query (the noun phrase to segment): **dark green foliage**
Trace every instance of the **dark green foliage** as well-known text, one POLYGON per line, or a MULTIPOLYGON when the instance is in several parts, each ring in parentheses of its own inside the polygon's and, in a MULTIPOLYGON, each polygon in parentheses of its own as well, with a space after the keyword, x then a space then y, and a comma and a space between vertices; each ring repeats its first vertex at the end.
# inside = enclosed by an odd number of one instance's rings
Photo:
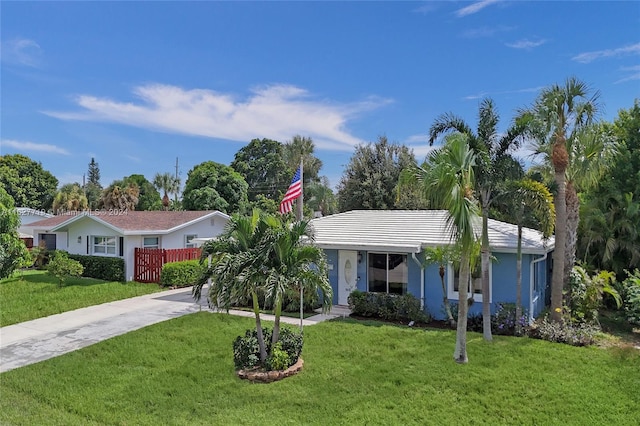
POLYGON ((28 157, 20 154, 0 156, 0 185, 14 200, 16 207, 27 207, 40 210, 49 210, 52 206, 53 200, 57 190, 58 180, 48 171, 44 170, 41 163, 32 160, 28 157))
POLYGON ((390 321, 413 321, 425 323, 430 321, 429 314, 420 308, 420 300, 411 294, 399 295, 395 295, 384 293, 363 292, 356 290, 351 293, 348 298, 349 307, 354 315, 368 317, 378 318, 390 321))
POLYGON ((271 351, 267 359, 265 364, 268 371, 280 370, 284 370, 288 368, 290 362, 289 355, 282 348, 282 342, 278 342, 272 346, 271 351))
POLYGON ((28 254, 26 247, 23 242, 19 237, 17 230, 20 225, 20 219, 14 205, 14 200, 0 185, 0 279, 8 277, 21 265, 28 254))
POLYGON ((188 261, 173 262, 164 264, 161 271, 160 284, 164 286, 183 287, 190 286, 196 283, 206 269, 206 266, 202 264, 197 260, 186 260, 188 261))
POLYGON ((58 286, 63 287, 67 278, 70 277, 78 277, 82 275, 83 271, 83 266, 77 261, 69 258, 67 253, 63 251, 56 251, 51 258, 47 266, 47 270, 49 274, 55 276, 58 280, 58 286))
POLYGON ((546 315, 534 324, 529 330, 529 336, 535 338, 546 340, 552 342, 563 343, 575 346, 587 346, 594 343, 596 334, 600 331, 598 327, 585 323, 574 323, 562 321, 551 321, 546 315))
POLYGON ((82 276, 86 277, 95 278, 107 281, 125 281, 125 266, 124 259, 115 257, 109 257, 85 255, 69 254, 69 258, 79 261, 82 265, 84 269, 82 276))
POLYGON ((528 319, 526 310, 522 309, 522 315, 518 318, 516 318, 516 305, 513 303, 498 303, 496 311, 491 318, 492 332, 501 335, 516 335, 516 325, 519 325, 521 329, 525 329, 528 324, 528 319))
MULTIPOLYGON (((467 331, 478 332, 483 332, 483 321, 482 314, 476 314, 468 313, 467 318, 467 331)), ((450 302, 450 308, 454 319, 457 324, 458 318, 458 302, 450 302)))
MULTIPOLYGON (((264 367, 268 370, 285 369, 297 362, 302 351, 303 343, 303 339, 302 335, 288 328, 281 328, 279 339, 277 343, 278 350, 287 354, 278 353, 274 356, 271 345, 272 335, 272 330, 264 327, 263 332, 264 340, 267 346, 267 351, 270 355, 264 367), (275 367, 282 367, 282 361, 286 359, 287 362, 284 368, 272 368, 275 367)), ((233 345, 234 363, 236 370, 244 370, 258 367, 260 363, 259 349, 256 329, 250 329, 246 331, 244 336, 238 336, 234 341, 233 345)))
POLYGON ((230 166, 241 175, 249 186, 248 201, 253 202, 261 194, 270 199, 280 201, 280 197, 287 189, 293 176, 294 171, 288 167, 284 159, 284 149, 282 143, 269 139, 253 139, 249 144, 239 150, 230 166))
POLYGON ((161 210, 163 206, 160 194, 150 181, 148 181, 142 174, 133 174, 122 179, 126 187, 131 184, 137 185, 139 192, 138 201, 135 210, 141 211, 156 210, 161 210))
POLYGON ((621 287, 621 295, 623 299, 623 305, 626 318, 629 323, 640 326, 640 270, 636 269, 633 273, 628 272, 628 278, 623 281, 621 287))
POLYGON ((247 203, 247 191, 249 187, 242 176, 229 166, 211 161, 207 161, 195 166, 188 174, 183 195, 183 206, 185 210, 217 210, 229 214, 242 211, 247 203))

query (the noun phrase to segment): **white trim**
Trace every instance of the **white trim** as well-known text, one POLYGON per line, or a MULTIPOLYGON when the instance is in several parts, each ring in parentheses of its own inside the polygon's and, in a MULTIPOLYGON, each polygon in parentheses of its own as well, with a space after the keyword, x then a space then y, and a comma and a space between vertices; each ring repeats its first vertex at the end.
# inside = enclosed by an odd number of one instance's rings
MULTIPOLYGON (((455 271, 452 264, 449 264, 447 268, 447 291, 449 299, 459 301, 459 292, 454 291, 454 285, 455 271)), ((492 303, 493 286, 492 273, 493 265, 491 261, 489 264, 489 303, 492 303)), ((477 293, 473 293, 474 302, 482 302, 482 293, 477 293)))
POLYGON ((161 248, 161 241, 160 236, 155 235, 157 236, 142 236, 142 248, 161 248), (153 238, 157 239, 157 243, 155 244, 149 245, 145 244, 145 239, 147 239, 148 238, 153 238))
MULTIPOLYGON (((533 300, 534 276, 534 266, 535 264, 547 259, 547 253, 543 253, 545 254, 541 258, 533 259, 530 263, 530 269, 529 292, 529 298, 530 302, 529 311, 529 324, 533 323, 534 318, 533 315, 533 311, 534 303, 538 300, 538 296, 536 296, 536 301, 533 300)), ((546 269, 545 267, 544 281, 546 282, 546 269)))
POLYGON ((389 293, 389 255, 396 255, 403 256, 403 262, 406 268, 406 280, 403 284, 403 286, 406 286, 405 292, 400 294, 405 294, 409 293, 409 273, 408 254, 399 252, 376 252, 370 251, 366 253, 366 261, 365 265, 367 273, 367 281, 366 283, 368 292, 372 291, 369 286, 370 286, 369 267, 369 261, 368 257, 372 254, 377 255, 386 255, 386 291, 384 291, 388 294, 398 294, 396 293, 389 293))
POLYGON ((99 256, 112 257, 118 257, 118 236, 98 235, 90 235, 90 241, 91 255, 99 256), (108 244, 104 244, 96 245, 95 238, 110 239, 114 239, 114 245, 108 244), (104 253, 96 252, 96 247, 100 247, 105 249, 104 253), (110 254, 108 249, 113 246, 115 252, 110 254))
POLYGON ((194 241, 198 238, 198 235, 194 233, 192 234, 184 234, 183 243, 184 248, 194 248, 199 247, 198 241, 194 241), (190 239, 188 238, 191 237, 190 239))

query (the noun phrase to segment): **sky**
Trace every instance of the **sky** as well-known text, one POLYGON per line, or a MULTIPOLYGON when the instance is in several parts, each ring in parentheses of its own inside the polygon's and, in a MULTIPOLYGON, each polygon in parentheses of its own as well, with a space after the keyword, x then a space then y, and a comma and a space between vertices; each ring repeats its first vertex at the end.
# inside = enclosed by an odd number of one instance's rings
MULTIPOLYGON (((519 109, 531 105, 541 89, 575 76, 599 92, 603 120, 613 121, 621 109, 629 109, 640 96, 640 1, 586 1, 582 2, 485 0, 481 1, 313 2, 20 2, 2 1, 0 7, 1 73, 0 154, 25 154, 59 178, 60 183, 81 182, 92 157, 98 162, 103 186, 136 172, 152 180, 156 173, 175 172, 176 158, 183 183, 194 166, 208 160, 230 165, 236 152, 255 138, 270 138, 284 143, 299 135, 312 138, 323 167, 320 172, 336 187, 357 145, 374 142, 384 135, 391 142, 410 146, 420 162, 430 150, 427 139, 429 127, 440 114, 453 112, 475 128, 479 104, 485 96, 494 100, 501 117, 499 131, 504 132, 519 109)), ((532 161, 525 148, 519 153, 525 161, 532 161)))

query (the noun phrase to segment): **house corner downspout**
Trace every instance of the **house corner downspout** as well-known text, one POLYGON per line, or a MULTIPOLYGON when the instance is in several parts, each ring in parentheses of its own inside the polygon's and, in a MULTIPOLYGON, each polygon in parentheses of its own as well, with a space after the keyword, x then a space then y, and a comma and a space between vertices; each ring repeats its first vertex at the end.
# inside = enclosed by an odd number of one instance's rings
MULTIPOLYGON (((533 259, 530 263, 530 270, 529 293, 529 324, 533 323, 534 318, 533 317, 533 294, 534 282, 533 284, 534 278, 534 266, 535 264, 547 259, 548 254, 546 251, 543 256, 539 258, 533 259)), ((545 282, 546 280, 546 273, 545 275, 545 282)))
POLYGON ((424 268, 417 258, 415 251, 414 253, 413 251, 412 256, 413 259, 420 268, 421 272, 420 275, 421 279, 420 290, 420 297, 421 309, 424 310, 424 268))

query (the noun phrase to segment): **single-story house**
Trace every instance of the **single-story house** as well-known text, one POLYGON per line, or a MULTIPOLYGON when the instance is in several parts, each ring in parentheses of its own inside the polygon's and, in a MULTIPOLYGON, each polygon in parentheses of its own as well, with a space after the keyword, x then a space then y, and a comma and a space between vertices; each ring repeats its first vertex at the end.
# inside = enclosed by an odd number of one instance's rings
POLYGON ((228 215, 218 211, 116 211, 107 211, 69 212, 30 224, 33 231, 35 247, 42 241, 47 242, 47 248, 64 250, 72 254, 119 257, 125 259, 125 276, 127 280, 134 280, 134 258, 135 248, 147 248, 170 249, 198 247, 193 239, 218 236, 224 229, 229 219, 228 215))
POLYGON ((28 235, 30 238, 32 235, 32 228, 30 225, 34 222, 53 217, 53 215, 45 211, 41 210, 34 209, 26 207, 18 207, 16 209, 21 223, 17 231, 22 235, 28 235))
MULTIPOLYGON (((346 305, 349 294, 354 290, 401 294, 410 293, 420 299, 422 304, 435 319, 446 319, 438 264, 424 265, 423 249, 451 244, 450 232, 447 225, 447 212, 443 210, 417 210, 413 211, 391 210, 368 210, 364 211, 351 211, 311 220, 315 235, 315 244, 325 251, 329 266, 329 278, 334 294, 333 304, 346 305)), ((522 304, 532 318, 540 314, 545 306, 551 274, 551 252, 554 246, 554 237, 545 240, 540 232, 524 227, 522 241, 522 304)), ((490 267, 490 300, 494 313, 498 302, 516 302, 516 271, 517 225, 489 219, 489 237, 493 260, 490 267)), ((458 277, 452 266, 448 265, 445 277, 448 297, 451 302, 458 302, 458 277)), ((473 277, 474 303, 470 309, 470 314, 480 314, 482 309, 482 293, 480 277, 473 277)), ((478 222, 477 235, 482 230, 478 222)))

